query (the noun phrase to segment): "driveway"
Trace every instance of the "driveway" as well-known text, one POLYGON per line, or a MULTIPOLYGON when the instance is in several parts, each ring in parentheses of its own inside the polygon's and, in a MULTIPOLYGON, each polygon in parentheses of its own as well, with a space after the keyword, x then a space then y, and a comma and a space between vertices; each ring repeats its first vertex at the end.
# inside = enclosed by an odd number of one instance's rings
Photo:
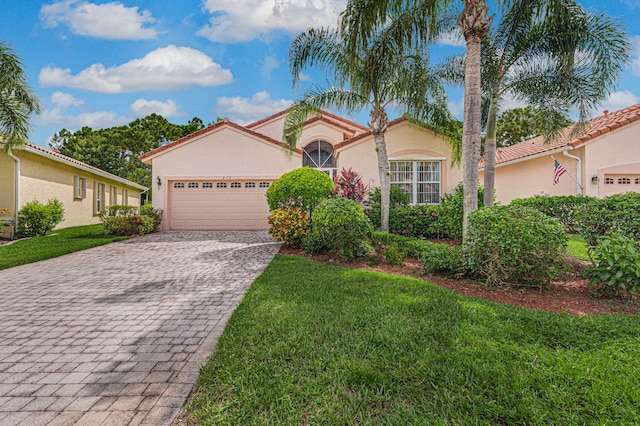
POLYGON ((61 424, 114 425, 170 425, 187 398, 198 376, 198 370, 213 350, 229 316, 252 282, 264 270, 279 248, 267 232, 235 232, 195 231, 152 234, 31 264, 0 271, 0 425, 51 425, 61 424))

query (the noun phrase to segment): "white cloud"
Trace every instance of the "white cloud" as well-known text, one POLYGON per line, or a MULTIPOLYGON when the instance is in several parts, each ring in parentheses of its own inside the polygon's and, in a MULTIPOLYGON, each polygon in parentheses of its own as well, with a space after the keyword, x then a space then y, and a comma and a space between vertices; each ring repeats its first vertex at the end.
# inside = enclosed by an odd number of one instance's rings
POLYGON ((197 34, 205 37, 214 42, 243 42, 266 36, 275 31, 281 31, 293 36, 304 31, 310 27, 336 27, 340 11, 344 10, 347 0, 206 0, 203 7, 206 12, 212 15, 208 24, 199 30, 197 34))
POLYGON ((270 94, 265 91, 261 91, 254 94, 251 98, 235 97, 222 97, 217 100, 218 115, 224 116, 228 116, 230 120, 242 124, 246 124, 260 119, 287 108, 294 102, 292 100, 282 99, 275 100, 270 98, 270 94))
POLYGON ((611 112, 621 109, 640 103, 640 97, 629 91, 620 91, 611 93, 608 99, 602 104, 598 110, 598 114, 602 114, 605 109, 611 112))
POLYGON ((311 76, 300 72, 298 77, 300 81, 308 81, 312 80, 311 76))
POLYGON ((465 47, 466 43, 460 31, 456 27, 456 29, 446 33, 439 37, 437 43, 441 45, 459 47, 465 47))
POLYGON ((125 117, 119 117, 115 112, 109 111, 103 111, 84 113, 77 115, 65 115, 62 108, 57 107, 45 110, 34 118, 34 124, 38 126, 58 126, 66 128, 70 130, 74 129, 78 129, 85 126, 96 129, 115 126, 124 124, 130 121, 125 117))
POLYGON ((170 99, 165 102, 154 100, 148 100, 143 98, 139 98, 131 104, 131 109, 137 116, 145 116, 154 113, 167 117, 175 117, 180 115, 176 102, 170 99))
POLYGON ((81 35, 107 39, 122 39, 135 40, 156 38, 158 33, 155 29, 146 27, 156 21, 148 10, 139 11, 137 7, 126 7, 120 2, 97 4, 85 1, 71 0, 65 0, 42 6, 40 10, 40 19, 46 28, 53 28, 59 25, 66 25, 73 33, 81 35))
POLYGON ((82 89, 104 93, 113 93, 132 92, 148 90, 177 90, 196 85, 201 86, 213 86, 231 83, 233 79, 231 71, 222 67, 201 51, 192 48, 171 46, 156 49, 142 58, 132 60, 122 65, 108 68, 99 63, 94 64, 72 76, 71 70, 49 66, 41 69, 39 76, 39 82, 44 86, 62 86, 82 89))
POLYGON ((452 115, 456 118, 460 120, 463 120, 464 116, 464 99, 463 97, 460 101, 456 102, 449 100, 447 103, 448 108, 452 115))
POLYGON ((261 71, 264 77, 268 80, 270 80, 272 71, 275 69, 279 68, 280 64, 280 62, 275 58, 271 56, 266 56, 263 65, 261 69, 261 71))
POLYGON ((57 91, 52 94, 51 99, 52 103, 57 106, 65 109, 71 106, 80 106, 84 104, 84 100, 79 100, 70 94, 57 91))
POLYGON ((501 113, 508 110, 518 108, 524 108, 529 105, 524 101, 517 99, 513 97, 507 92, 500 102, 499 107, 499 112, 501 113))

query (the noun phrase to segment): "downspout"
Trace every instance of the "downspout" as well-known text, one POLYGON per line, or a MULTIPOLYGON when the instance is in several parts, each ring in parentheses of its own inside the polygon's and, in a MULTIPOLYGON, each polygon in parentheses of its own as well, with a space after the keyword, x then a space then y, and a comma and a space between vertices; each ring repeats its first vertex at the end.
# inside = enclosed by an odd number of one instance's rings
POLYGON ((12 238, 15 238, 18 228, 18 213, 20 206, 20 159, 13 154, 10 147, 7 151, 8 155, 14 160, 15 164, 15 194, 14 217, 14 226, 12 238))
POLYGON ((577 184, 577 194, 579 195, 583 195, 582 178, 582 162, 581 158, 578 157, 570 154, 566 151, 562 151, 563 155, 569 158, 571 158, 577 161, 577 179, 576 177, 577 184))

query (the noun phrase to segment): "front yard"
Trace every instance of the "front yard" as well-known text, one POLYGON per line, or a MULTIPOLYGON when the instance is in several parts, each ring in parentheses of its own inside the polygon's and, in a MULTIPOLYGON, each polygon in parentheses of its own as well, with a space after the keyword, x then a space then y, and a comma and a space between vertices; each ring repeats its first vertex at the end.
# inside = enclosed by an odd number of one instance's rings
POLYGON ((605 423, 632 424, 640 418, 640 320, 637 315, 588 315, 580 317, 508 306, 461 295, 416 279, 331 266, 297 257, 279 255, 253 285, 233 315, 208 365, 202 369, 197 391, 187 410, 186 421, 195 424, 601 424, 605 423))
POLYGON ((74 227, 53 231, 51 235, 22 239, 9 244, 0 245, 0 270, 51 258, 121 240, 127 237, 108 235, 102 224, 74 227))

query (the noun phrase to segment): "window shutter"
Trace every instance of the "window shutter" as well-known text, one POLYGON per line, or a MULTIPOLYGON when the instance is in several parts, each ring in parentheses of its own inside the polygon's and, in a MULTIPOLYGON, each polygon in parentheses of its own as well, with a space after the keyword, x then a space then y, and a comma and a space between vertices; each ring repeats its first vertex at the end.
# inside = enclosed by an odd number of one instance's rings
POLYGON ((98 201, 99 197, 98 192, 98 182, 94 180, 93 199, 93 214, 96 215, 99 213, 98 208, 98 201))
POLYGON ((86 178, 82 178, 84 179, 81 179, 82 187, 82 197, 83 199, 86 198, 87 183, 86 178))

